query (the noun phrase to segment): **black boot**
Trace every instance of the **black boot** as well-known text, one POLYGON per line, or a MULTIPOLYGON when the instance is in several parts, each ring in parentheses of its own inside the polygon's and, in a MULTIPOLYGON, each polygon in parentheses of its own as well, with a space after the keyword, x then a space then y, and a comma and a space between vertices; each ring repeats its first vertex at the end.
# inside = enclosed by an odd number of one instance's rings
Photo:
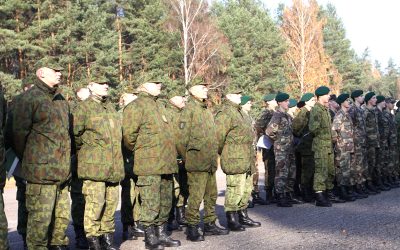
POLYGON ((266 188, 266 201, 268 204, 272 203, 276 203, 277 201, 277 200, 273 191, 273 187, 270 187, 266 188))
POLYGON ((27 250, 28 249, 26 239, 26 234, 21 234, 21 236, 23 240, 23 244, 24 250, 27 250))
POLYGON ((178 240, 174 240, 169 236, 166 234, 165 225, 155 226, 156 235, 161 245, 165 247, 179 247, 181 244, 182 243, 178 240))
POLYGON ((171 232, 174 231, 182 231, 182 227, 181 226, 177 221, 178 220, 173 219, 171 220, 169 220, 167 224, 167 231, 171 232))
POLYGON ((356 184, 358 185, 354 185, 353 188, 354 192, 361 198, 359 199, 363 199, 368 197, 368 194, 367 194, 363 192, 361 184, 356 184))
POLYGON ((393 180, 395 179, 391 177, 393 176, 388 176, 387 179, 387 181, 391 187, 392 188, 398 188, 399 186, 399 184, 393 180))
POLYGON ((366 188, 368 189, 369 194, 373 194, 372 195, 380 193, 380 190, 373 184, 372 180, 368 180, 366 184, 366 188))
POLYGON ((262 199, 259 193, 259 192, 252 191, 252 200, 253 204, 263 205, 267 205, 268 204, 266 200, 262 199))
POLYGON ((286 193, 286 195, 288 199, 291 204, 304 204, 304 201, 303 201, 299 198, 296 196, 294 192, 288 192, 290 193, 286 193))
POLYGON ((69 247, 64 245, 52 245, 47 249, 52 250, 69 250, 69 247))
POLYGON ((389 191, 391 188, 388 186, 384 185, 384 184, 381 177, 379 177, 378 179, 377 177, 376 183, 377 181, 376 185, 377 183, 377 188, 382 191, 389 191))
POLYGON ((292 207, 292 205, 287 197, 285 193, 279 193, 281 194, 277 194, 277 206, 280 207, 292 207))
POLYGON ((114 234, 112 233, 108 233, 103 235, 102 236, 100 239, 102 247, 105 250, 116 250, 120 249, 114 244, 114 234))
POLYGON ((302 187, 302 195, 304 202, 310 203, 308 202, 313 202, 314 200, 312 189, 304 185, 302 187))
POLYGON ((239 219, 239 223, 242 225, 250 227, 260 227, 261 225, 261 223, 253 220, 249 217, 246 209, 243 209, 238 212, 239 219))
POLYGON ((187 240, 194 242, 204 241, 203 231, 202 233, 201 230, 198 226, 199 225, 188 225, 186 231, 187 236, 187 240))
POLYGON ((204 223, 204 234, 205 236, 218 235, 225 235, 229 234, 229 230, 228 230, 224 228, 219 227, 214 223, 216 222, 211 222, 209 223, 204 223))
POLYGON ((356 199, 356 198, 348 194, 346 187, 346 186, 341 185, 340 188, 340 198, 346 201, 355 201, 356 199))
POLYGON ((164 249, 164 246, 160 244, 160 242, 155 232, 154 226, 149 226, 145 228, 145 247, 146 249, 155 250, 160 250, 164 249))
POLYGON ((102 249, 100 244, 100 240, 99 237, 95 237, 93 236, 91 237, 87 237, 87 239, 89 247, 90 250, 100 250, 102 249))
POLYGON ((316 192, 315 194, 315 198, 316 202, 315 204, 316 206, 325 207, 331 207, 332 205, 332 204, 325 196, 324 192, 320 191, 321 192, 316 192))
POLYGON ((339 198, 339 197, 334 194, 332 190, 327 190, 326 193, 328 200, 333 203, 343 203, 346 201, 339 198))
POLYGON ((240 224, 238 219, 238 215, 236 211, 229 211, 231 212, 226 212, 227 221, 228 225, 228 228, 232 231, 245 231, 245 228, 240 224))
POLYGON ((123 233, 122 235, 123 241, 130 240, 137 240, 137 238, 134 234, 133 230, 133 226, 132 225, 124 224, 123 227, 123 233))
POLYGON ((180 206, 182 207, 177 207, 176 210, 176 221, 181 225, 182 225, 186 226, 187 224, 186 218, 185 215, 185 206, 180 206))
POLYGON ((143 225, 138 222, 135 221, 132 227, 131 228, 131 229, 133 233, 136 237, 145 237, 145 233, 143 225))
POLYGON ((89 247, 85 234, 84 229, 82 226, 78 226, 74 225, 75 237, 76 244, 75 242, 75 244, 76 248, 83 249, 88 249, 89 247))
POLYGON ((357 193, 355 192, 353 186, 348 186, 350 187, 347 187, 348 194, 356 199, 361 199, 361 196, 357 193))

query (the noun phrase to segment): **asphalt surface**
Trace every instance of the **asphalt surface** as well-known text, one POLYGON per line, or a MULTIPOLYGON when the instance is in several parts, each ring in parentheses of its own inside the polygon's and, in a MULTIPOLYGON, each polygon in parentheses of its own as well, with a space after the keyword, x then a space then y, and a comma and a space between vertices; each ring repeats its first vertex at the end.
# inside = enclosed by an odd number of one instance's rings
MULTIPOLYGON (((187 241, 184 231, 173 233, 172 238, 181 240, 182 245, 179 249, 265 249, 400 249, 400 188, 398 188, 354 202, 337 204, 330 208, 322 208, 309 204, 296 205, 291 208, 279 208, 275 205, 257 206, 249 210, 250 217, 261 222, 261 227, 248 229, 244 232, 232 233, 225 236, 209 236, 204 242, 194 243, 187 241)), ((9 227, 9 239, 11 249, 22 249, 22 241, 16 230, 17 224, 17 203, 15 199, 16 189, 12 187, 5 190, 4 194, 5 206, 9 227)), ((122 226, 120 222, 120 211, 119 207, 116 216, 116 227, 115 240, 122 250, 133 249, 144 249, 143 237, 137 240, 122 242, 122 226)), ((223 210, 225 183, 225 175, 219 170, 217 175, 219 195, 216 207, 220 224, 226 226, 226 221, 223 210)), ((70 248, 75 250, 73 227, 69 225, 68 234, 70 241, 70 248)), ((259 183, 263 183, 262 178, 259 183)))

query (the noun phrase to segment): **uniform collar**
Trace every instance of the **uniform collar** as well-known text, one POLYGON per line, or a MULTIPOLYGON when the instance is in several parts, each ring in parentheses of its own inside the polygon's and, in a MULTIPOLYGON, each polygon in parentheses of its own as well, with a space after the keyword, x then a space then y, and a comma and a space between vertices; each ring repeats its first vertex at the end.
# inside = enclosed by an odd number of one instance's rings
POLYGON ((193 101, 194 103, 202 107, 203 108, 207 108, 207 104, 205 100, 201 100, 197 98, 192 95, 191 95, 189 100, 193 101))
POLYGON ((158 96, 154 96, 146 92, 142 91, 140 92, 139 92, 138 96, 140 96, 152 99, 155 101, 158 99, 158 96))
POLYGON ((38 79, 35 79, 33 84, 39 88, 41 90, 53 98, 57 95, 59 94, 59 90, 57 86, 56 84, 56 86, 52 88, 42 81, 38 79))

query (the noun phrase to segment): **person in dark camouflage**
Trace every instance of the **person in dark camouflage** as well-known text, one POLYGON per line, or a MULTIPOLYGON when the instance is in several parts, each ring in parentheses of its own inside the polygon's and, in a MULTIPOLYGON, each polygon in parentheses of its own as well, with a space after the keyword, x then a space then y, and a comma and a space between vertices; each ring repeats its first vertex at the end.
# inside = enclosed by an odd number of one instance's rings
POLYGON ((34 86, 24 94, 22 98, 15 105, 12 125, 12 146, 17 155, 22 161, 21 173, 27 182, 26 191, 26 204, 29 214, 27 228, 27 245, 29 249, 67 249, 68 239, 65 233, 70 219, 70 207, 68 193, 68 181, 70 177, 71 138, 70 131, 70 110, 67 102, 57 89, 61 79, 61 67, 47 63, 44 58, 37 67, 37 79, 33 82, 34 86))
POLYGON ((173 134, 173 130, 171 122, 168 118, 168 113, 165 108, 165 103, 158 100, 162 86, 161 82, 155 81, 142 83, 138 89, 139 93, 137 99, 126 106, 123 113, 123 141, 125 146, 134 157, 134 172, 138 177, 136 185, 138 186, 141 199, 140 219, 145 229, 145 247, 151 249, 161 249, 164 247, 175 247, 180 246, 180 241, 174 240, 167 235, 165 226, 168 219, 172 204, 173 174, 178 172, 176 161, 177 152, 173 134))
POLYGON ((8 233, 8 225, 7 220, 4 209, 3 190, 6 183, 6 170, 3 164, 5 157, 5 145, 3 129, 4 129, 6 121, 6 101, 4 98, 2 87, 0 85, 0 249, 5 249, 5 250, 9 249, 9 246, 7 237, 8 233))
POLYGON ((387 116, 387 117, 389 121, 389 131, 390 129, 389 136, 389 151, 390 158, 389 162, 390 166, 390 172, 388 177, 388 181, 390 182, 392 186, 398 187, 399 183, 398 177, 399 175, 399 165, 398 142, 398 135, 395 118, 393 113, 392 113, 394 109, 394 105, 396 101, 393 97, 389 97, 385 100, 386 104, 386 108, 384 112, 385 116, 387 116))

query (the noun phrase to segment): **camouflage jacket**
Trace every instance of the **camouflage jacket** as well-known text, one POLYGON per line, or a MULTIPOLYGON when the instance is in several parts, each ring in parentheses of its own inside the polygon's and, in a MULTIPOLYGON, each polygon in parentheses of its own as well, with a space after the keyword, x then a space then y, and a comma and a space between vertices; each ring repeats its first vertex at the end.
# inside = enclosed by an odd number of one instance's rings
POLYGON ((400 147, 400 110, 398 109, 395 114, 395 121, 397 132, 397 143, 400 147))
POLYGON ((389 121, 389 147, 395 147, 398 145, 397 142, 398 138, 396 121, 394 116, 389 110, 385 109, 384 114, 387 118, 389 121))
POLYGON ((184 153, 184 146, 183 148, 184 143, 184 139, 182 133, 183 132, 179 127, 180 118, 184 110, 177 107, 170 103, 166 106, 166 108, 168 113, 169 121, 170 119, 172 125, 173 135, 179 157, 181 157, 184 153))
POLYGON ((378 148, 379 147, 380 135, 378 128, 378 123, 376 109, 375 107, 369 108, 365 105, 363 112, 364 110, 364 116, 366 128, 367 141, 367 145, 370 147, 374 147, 378 148))
POLYGON ((297 137, 301 137, 300 142, 297 146, 297 151, 301 153, 303 155, 312 155, 312 144, 313 138, 309 130, 309 124, 310 112, 306 107, 302 107, 295 118, 293 120, 292 126, 293 130, 293 134, 297 137))
POLYGON ((355 105, 354 105, 349 109, 349 114, 352 120, 354 132, 354 141, 355 147, 362 147, 366 146, 367 135, 366 132, 366 126, 365 119, 364 117, 362 108, 355 105))
POLYGON ((240 174, 250 172, 254 163, 253 136, 252 126, 247 122, 245 115, 240 106, 228 100, 224 100, 217 112, 215 116, 215 121, 217 126, 218 152, 221 156, 221 167, 225 174, 240 174))
POLYGON ((251 162, 251 173, 255 173, 256 171, 256 167, 257 153, 256 149, 257 141, 257 134, 255 130, 255 122, 253 118, 252 118, 250 114, 245 114, 247 113, 243 112, 245 119, 247 123, 247 126, 251 127, 252 133, 253 142, 252 145, 252 151, 253 157, 251 162))
POLYGON ((123 124, 122 124, 124 144, 134 157, 134 174, 141 176, 169 174, 176 173, 177 169, 176 156, 177 154, 173 134, 173 126, 169 120, 165 105, 155 97, 144 92, 140 92, 137 99, 126 106, 123 113, 123 124))
POLYGON ((185 161, 185 167, 188 172, 215 172, 217 168, 218 150, 218 145, 216 140, 217 136, 217 130, 213 115, 207 107, 206 103, 198 100, 193 97, 190 97, 180 117, 179 128, 183 137, 183 144, 181 147, 182 156, 185 161))
POLYGON ((266 134, 274 143, 274 150, 289 151, 293 150, 293 138, 294 140, 292 129, 292 119, 290 115, 279 110, 273 113, 273 115, 266 129, 266 134))
POLYGON ((21 172, 25 180, 31 183, 50 184, 58 184, 63 183, 69 179, 70 175, 71 140, 70 121, 70 112, 68 103, 60 93, 55 88, 51 88, 40 80, 36 80, 33 87, 23 94, 24 98, 20 98, 15 104, 13 112, 12 131, 12 146, 17 155, 22 161, 22 167, 21 172))
POLYGON ((6 170, 3 163, 5 159, 5 149, 4 134, 4 130, 6 119, 6 112, 7 114, 6 107, 6 101, 3 94, 2 90, 0 90, 0 190, 3 190, 4 187, 6 182, 6 170))
POLYGON ((313 137, 312 148, 316 158, 319 157, 319 153, 325 154, 326 153, 331 153, 333 152, 332 148, 331 117, 327 108, 321 104, 317 102, 310 112, 309 130, 313 137))
POLYGON ((385 116, 385 110, 381 111, 377 108, 377 113, 378 125, 379 135, 380 141, 379 139, 380 147, 388 147, 389 142, 390 126, 390 116, 389 118, 386 114, 385 116))
POLYGON ((354 133, 352 121, 350 115, 342 110, 339 110, 336 114, 333 121, 332 126, 332 141, 334 142, 335 148, 335 152, 337 148, 341 152, 347 152, 354 153, 354 133))
POLYGON ((257 139, 266 133, 265 132, 265 131, 274 113, 274 111, 266 108, 267 109, 264 109, 260 116, 257 120, 255 126, 256 131, 257 135, 257 139))
POLYGON ((116 183, 123 179, 124 175, 123 159, 121 149, 121 142, 122 138, 121 131, 121 119, 119 114, 115 109, 112 103, 105 99, 103 100, 94 96, 92 96, 79 104, 73 113, 75 146, 77 150, 78 168, 78 177, 83 179, 116 183))

